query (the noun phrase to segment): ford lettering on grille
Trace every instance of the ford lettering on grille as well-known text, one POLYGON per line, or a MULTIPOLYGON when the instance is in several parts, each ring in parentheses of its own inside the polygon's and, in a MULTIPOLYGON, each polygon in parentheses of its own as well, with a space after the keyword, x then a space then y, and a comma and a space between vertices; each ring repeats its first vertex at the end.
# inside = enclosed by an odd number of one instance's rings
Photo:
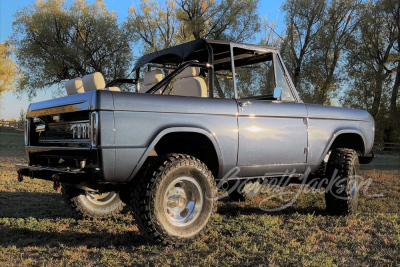
POLYGON ((89 124, 87 123, 77 123, 71 125, 72 135, 73 133, 73 139, 88 139, 89 137, 89 124))

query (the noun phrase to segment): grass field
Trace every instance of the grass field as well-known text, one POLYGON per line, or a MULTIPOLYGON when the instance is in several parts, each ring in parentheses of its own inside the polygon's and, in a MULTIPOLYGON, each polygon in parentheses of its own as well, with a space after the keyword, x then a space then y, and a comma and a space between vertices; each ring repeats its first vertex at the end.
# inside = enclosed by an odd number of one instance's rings
MULTIPOLYGON (((324 211, 325 206, 322 194, 302 194, 293 206, 279 212, 269 213, 262 211, 258 206, 260 197, 251 202, 241 203, 221 200, 218 205, 219 210, 210 232, 200 240, 181 248, 165 247, 148 244, 139 232, 131 215, 125 214, 109 220, 101 221, 76 220, 72 218, 59 193, 53 192, 51 183, 27 178, 22 183, 18 182, 13 164, 25 162, 22 133, 9 129, 0 129, 0 266, 129 266, 133 265, 166 266, 232 266, 335 266, 395 266, 400 264, 400 157, 391 155, 378 156, 374 164, 362 170, 361 175, 365 178, 372 178, 372 183, 368 190, 368 194, 384 194, 380 197, 361 196, 358 214, 346 217, 328 216, 324 211)), ((275 199, 266 201, 266 206, 277 206, 282 201, 275 199)))

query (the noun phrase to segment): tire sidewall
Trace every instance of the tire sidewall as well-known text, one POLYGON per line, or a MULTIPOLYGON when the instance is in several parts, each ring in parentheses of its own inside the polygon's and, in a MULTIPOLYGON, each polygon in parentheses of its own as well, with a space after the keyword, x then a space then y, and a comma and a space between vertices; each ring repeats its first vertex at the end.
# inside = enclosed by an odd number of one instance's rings
POLYGON ((94 214, 96 214, 101 217, 106 216, 111 213, 113 213, 114 210, 119 209, 120 204, 121 200, 118 193, 113 191, 114 192, 109 192, 115 194, 110 202, 109 202, 105 204, 96 204, 92 202, 88 199, 87 193, 84 191, 81 192, 83 193, 76 197, 76 200, 79 202, 83 209, 85 209, 87 213, 94 214))
POLYGON ((86 194, 85 190, 79 189, 70 185, 62 184, 62 188, 61 190, 63 198, 65 202, 71 210, 75 218, 80 219, 102 219, 106 218, 111 217, 121 212, 125 205, 120 199, 118 192, 113 192, 117 195, 106 205, 94 205, 94 203, 88 200, 86 194))
POLYGON ((194 236, 204 228, 210 219, 213 212, 213 207, 215 199, 215 186, 211 181, 210 177, 208 177, 199 169, 192 165, 185 166, 181 166, 174 164, 169 170, 159 177, 157 177, 157 181, 152 185, 157 185, 152 188, 153 201, 151 201, 151 207, 154 211, 153 215, 156 222, 155 227, 160 233, 165 232, 170 236, 181 238, 189 238, 194 236), (164 209, 165 194, 170 184, 176 179, 182 177, 186 177, 193 178, 199 185, 201 189, 201 193, 203 194, 203 205, 199 215, 188 225, 180 226, 174 226, 168 219, 164 209))

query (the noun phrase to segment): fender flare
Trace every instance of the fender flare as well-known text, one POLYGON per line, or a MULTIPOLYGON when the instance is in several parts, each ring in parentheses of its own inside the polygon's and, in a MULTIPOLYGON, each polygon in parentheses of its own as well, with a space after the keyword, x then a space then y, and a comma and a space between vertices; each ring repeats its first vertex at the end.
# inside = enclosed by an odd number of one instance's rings
POLYGON ((219 176, 222 171, 221 165, 223 167, 223 159, 219 144, 213 134, 206 130, 201 128, 187 127, 171 127, 163 130, 156 135, 156 136, 147 148, 132 172, 126 182, 130 182, 135 176, 141 168, 148 157, 150 153, 161 139, 163 137, 168 134, 172 133, 187 132, 193 133, 197 133, 201 134, 205 136, 210 140, 213 145, 217 155, 218 160, 219 172, 219 176))
POLYGON ((365 153, 366 146, 365 137, 363 133, 361 131, 357 130, 343 129, 345 130, 340 130, 335 133, 332 137, 331 140, 326 147, 319 160, 317 166, 319 166, 324 159, 330 149, 336 138, 342 134, 356 134, 360 136, 363 142, 364 149, 363 153, 365 153))

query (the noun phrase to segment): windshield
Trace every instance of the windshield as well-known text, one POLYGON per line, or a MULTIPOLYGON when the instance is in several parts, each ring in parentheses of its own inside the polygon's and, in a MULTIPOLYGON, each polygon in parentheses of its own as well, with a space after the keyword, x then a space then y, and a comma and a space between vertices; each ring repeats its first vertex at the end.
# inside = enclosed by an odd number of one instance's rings
POLYGON ((293 101, 295 100, 288 84, 287 78, 284 74, 283 68, 278 59, 277 55, 271 52, 259 51, 255 51, 238 48, 234 48, 236 88, 238 98, 250 98, 273 99, 273 95, 275 87, 281 87, 282 91, 282 101, 293 101))

